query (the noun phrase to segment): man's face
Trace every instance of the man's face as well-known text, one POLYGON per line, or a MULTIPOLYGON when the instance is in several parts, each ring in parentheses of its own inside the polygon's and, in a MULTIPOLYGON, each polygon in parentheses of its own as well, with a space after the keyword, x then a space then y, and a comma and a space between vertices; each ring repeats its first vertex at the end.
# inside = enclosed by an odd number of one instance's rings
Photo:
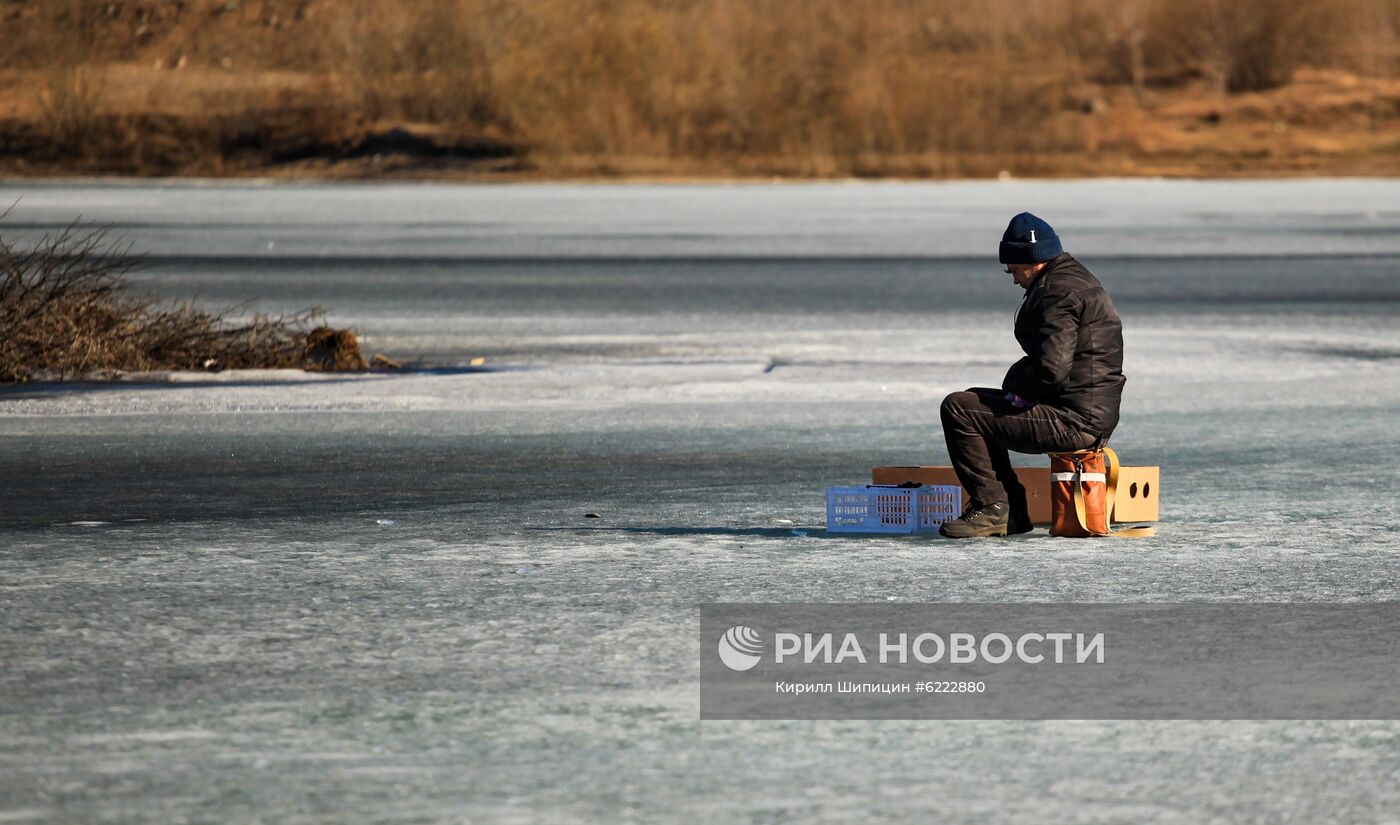
POLYGON ((1014 283, 1024 289, 1027 289, 1035 277, 1043 267, 1044 263, 1035 263, 1031 264, 1008 264, 1005 271, 1012 276, 1014 283))

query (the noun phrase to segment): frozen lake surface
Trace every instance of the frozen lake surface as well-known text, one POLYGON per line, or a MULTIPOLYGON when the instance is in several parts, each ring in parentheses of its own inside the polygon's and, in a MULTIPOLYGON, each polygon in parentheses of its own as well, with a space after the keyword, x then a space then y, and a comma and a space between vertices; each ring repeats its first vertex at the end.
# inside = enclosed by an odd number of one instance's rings
POLYGON ((681 186, 363 186, 0 184, 6 240, 21 243, 79 217, 112 225, 151 259, 142 280, 160 294, 283 312, 318 305, 362 333, 366 347, 415 363, 405 374, 325 377, 249 372, 150 385, 0 387, 0 821, 840 821, 869 818, 924 822, 1400 822, 1400 724, 1392 722, 698 722, 697 603, 709 601, 1386 601, 1400 598, 1400 471, 1400 181, 1106 182, 681 186), (946 463, 936 406, 946 392, 996 382, 1018 352, 1009 327, 1020 296, 994 257, 1004 222, 1022 208, 1042 214, 1108 287, 1125 321, 1128 387, 1115 446, 1127 462, 1163 466, 1164 523, 1151 541, 1076 542, 1033 536, 977 542, 824 536, 822 488, 865 480, 874 464, 946 463))

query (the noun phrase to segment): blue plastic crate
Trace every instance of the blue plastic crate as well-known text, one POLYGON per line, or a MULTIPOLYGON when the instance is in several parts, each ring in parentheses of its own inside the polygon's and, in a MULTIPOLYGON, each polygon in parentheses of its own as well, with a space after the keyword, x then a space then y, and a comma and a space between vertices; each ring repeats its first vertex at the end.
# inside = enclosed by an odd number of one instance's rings
POLYGON ((916 487, 903 487, 879 485, 862 485, 850 487, 832 487, 827 489, 827 532, 832 533, 863 533, 908 534, 936 532, 944 521, 957 518, 961 514, 962 488, 956 485, 928 485, 916 487))

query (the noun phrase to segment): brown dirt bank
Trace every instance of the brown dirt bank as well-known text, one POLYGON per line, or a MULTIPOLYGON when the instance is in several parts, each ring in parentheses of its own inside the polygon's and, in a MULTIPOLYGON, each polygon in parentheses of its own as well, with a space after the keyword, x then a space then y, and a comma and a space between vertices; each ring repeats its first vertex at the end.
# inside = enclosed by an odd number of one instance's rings
POLYGON ((662 179, 875 177, 1400 175, 1400 4, 1392 0, 1053 0, 1030 5, 1003 0, 972 4, 934 0, 406 0, 391 4, 341 0, 0 0, 0 26, 13 37, 0 54, 0 175, 14 177, 124 175, 359 179, 662 179))

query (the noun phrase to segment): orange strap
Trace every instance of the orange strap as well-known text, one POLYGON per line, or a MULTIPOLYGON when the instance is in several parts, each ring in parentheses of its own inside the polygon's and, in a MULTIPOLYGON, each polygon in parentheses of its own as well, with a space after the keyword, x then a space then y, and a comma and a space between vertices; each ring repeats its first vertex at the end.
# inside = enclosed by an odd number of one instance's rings
MULTIPOLYGON (((1105 446, 1101 449, 1105 453, 1106 475, 1106 490, 1108 513, 1108 522, 1110 526, 1109 537, 1140 538, 1155 536, 1155 527, 1142 525, 1117 529, 1112 529, 1113 511, 1116 501, 1116 491, 1120 468, 1117 454, 1112 448, 1105 446)), ((1079 477, 1082 472, 1082 465, 1076 462, 1076 474, 1072 483, 1074 494, 1076 514, 1081 530, 1087 534, 1092 534, 1087 525, 1086 506, 1079 477)))

